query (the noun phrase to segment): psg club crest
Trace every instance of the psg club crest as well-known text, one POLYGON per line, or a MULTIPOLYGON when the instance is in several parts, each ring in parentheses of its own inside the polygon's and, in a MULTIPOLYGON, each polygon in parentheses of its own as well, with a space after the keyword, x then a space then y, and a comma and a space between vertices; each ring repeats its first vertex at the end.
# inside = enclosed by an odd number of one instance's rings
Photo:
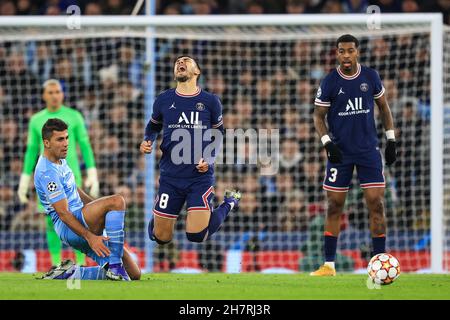
POLYGON ((202 103, 200 102, 196 104, 196 109, 199 111, 203 111, 205 109, 205 105, 202 103))
POLYGON ((362 83, 360 86, 361 91, 366 92, 368 91, 368 84, 366 83, 362 83))
POLYGON ((57 184, 54 182, 49 182, 47 186, 47 188, 49 192, 53 192, 56 191, 57 187, 57 184))

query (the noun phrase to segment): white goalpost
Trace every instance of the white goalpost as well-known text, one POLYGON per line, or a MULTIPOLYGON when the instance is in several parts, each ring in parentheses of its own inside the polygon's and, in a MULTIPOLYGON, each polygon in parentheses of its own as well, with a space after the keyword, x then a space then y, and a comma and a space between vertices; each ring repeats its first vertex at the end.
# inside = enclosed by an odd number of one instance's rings
MULTIPOLYGON (((68 27, 68 17, 1 17, 0 22, 0 95, 0 189, 3 203, 0 207, 0 271, 13 270, 11 262, 19 251, 35 262, 36 271, 50 266, 46 252, 45 225, 33 202, 35 196, 30 186, 30 204, 20 206, 15 195, 26 146, 27 123, 31 115, 44 107, 40 98, 40 87, 47 77, 62 79, 67 105, 83 112, 101 179, 101 194, 122 193, 128 200, 126 241, 142 267, 149 272, 217 271, 222 272, 304 272, 315 268, 322 260, 321 236, 326 205, 322 184, 325 161, 312 121, 313 101, 320 79, 336 65, 334 53, 335 40, 342 34, 351 33, 361 41, 361 63, 379 71, 394 117, 398 140, 398 161, 392 168, 385 168, 386 181, 387 250, 397 257, 405 271, 442 273, 450 271, 450 49, 450 29, 443 25, 442 14, 384 14, 377 16, 358 14, 334 15, 236 15, 186 16, 80 16, 76 27, 68 27), (172 73, 174 59, 181 54, 194 55, 202 69, 199 86, 218 95, 223 102, 225 127, 229 129, 261 129, 272 128, 280 130, 280 171, 274 175, 263 175, 256 164, 219 164, 216 168, 216 202, 222 199, 224 189, 236 186, 243 190, 242 208, 232 214, 210 243, 192 244, 185 239, 184 228, 185 213, 180 214, 173 243, 167 247, 161 247, 148 240, 147 229, 157 184, 159 152, 145 158, 139 154, 138 146, 151 113, 154 96, 173 85, 172 73)), ((338 246, 339 264, 344 272, 360 272, 365 268, 370 250, 368 215, 355 176, 347 200, 338 246)), ((381 147, 384 153, 385 141, 381 123, 377 120, 381 147)), ((254 149, 249 146, 241 157, 245 160, 254 149)))

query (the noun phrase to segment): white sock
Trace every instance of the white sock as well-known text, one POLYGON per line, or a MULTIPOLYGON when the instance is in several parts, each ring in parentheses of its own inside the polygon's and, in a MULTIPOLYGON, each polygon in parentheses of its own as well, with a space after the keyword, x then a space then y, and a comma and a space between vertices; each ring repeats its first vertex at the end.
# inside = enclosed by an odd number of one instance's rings
POLYGON ((325 262, 324 265, 328 266, 334 269, 335 269, 335 262, 333 261, 328 261, 330 262, 325 262))

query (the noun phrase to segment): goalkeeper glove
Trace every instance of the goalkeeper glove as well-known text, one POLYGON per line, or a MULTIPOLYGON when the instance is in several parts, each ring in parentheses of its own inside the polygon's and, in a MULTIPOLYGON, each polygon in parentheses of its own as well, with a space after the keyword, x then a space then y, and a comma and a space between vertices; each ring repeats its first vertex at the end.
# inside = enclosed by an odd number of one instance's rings
POLYGON ((22 174, 20 178, 19 184, 17 192, 19 199, 20 203, 24 204, 28 202, 27 194, 29 185, 31 179, 31 175, 23 173, 22 174))
POLYGON ((89 194, 94 198, 98 198, 99 196, 99 184, 97 170, 96 168, 88 168, 87 171, 87 177, 85 181, 85 187, 89 189, 89 194))
POLYGON ((396 141, 391 139, 387 141, 387 144, 385 150, 385 156, 386 164, 389 166, 395 162, 396 160, 396 141))
POLYGON ((342 163, 342 154, 340 150, 335 143, 331 142, 326 143, 325 146, 324 146, 327 152, 327 156, 330 162, 333 163, 342 163))

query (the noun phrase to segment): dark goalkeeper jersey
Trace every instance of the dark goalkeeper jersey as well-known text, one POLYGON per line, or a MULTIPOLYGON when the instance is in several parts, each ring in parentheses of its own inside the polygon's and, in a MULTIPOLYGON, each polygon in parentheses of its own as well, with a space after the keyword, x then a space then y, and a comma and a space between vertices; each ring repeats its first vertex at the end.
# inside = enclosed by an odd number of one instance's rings
POLYGON ((328 126, 331 138, 338 146, 344 154, 351 155, 363 153, 370 151, 378 147, 378 141, 375 121, 374 116, 374 99, 378 99, 383 95, 385 90, 378 73, 372 69, 358 64, 357 73, 350 77, 342 73, 339 67, 332 71, 322 80, 315 99, 315 105, 329 108, 327 116, 328 126))
MULTIPOLYGON (((213 166, 214 158, 218 149, 210 150, 212 135, 219 132, 212 133, 210 129, 218 129, 222 130, 223 126, 222 113, 222 106, 219 98, 215 95, 199 88, 196 94, 190 95, 183 95, 177 92, 176 89, 170 89, 163 92, 156 98, 153 107, 153 112, 150 121, 156 124, 162 124, 163 128, 163 138, 160 148, 162 152, 162 157, 159 165, 161 176, 165 176, 181 178, 193 178, 208 175, 213 175, 214 171, 213 166), (210 164, 208 172, 201 173, 195 168, 199 161, 201 157, 210 164)), ((221 136, 219 143, 223 140, 221 136)), ((150 139, 146 136, 146 140, 150 139)))

